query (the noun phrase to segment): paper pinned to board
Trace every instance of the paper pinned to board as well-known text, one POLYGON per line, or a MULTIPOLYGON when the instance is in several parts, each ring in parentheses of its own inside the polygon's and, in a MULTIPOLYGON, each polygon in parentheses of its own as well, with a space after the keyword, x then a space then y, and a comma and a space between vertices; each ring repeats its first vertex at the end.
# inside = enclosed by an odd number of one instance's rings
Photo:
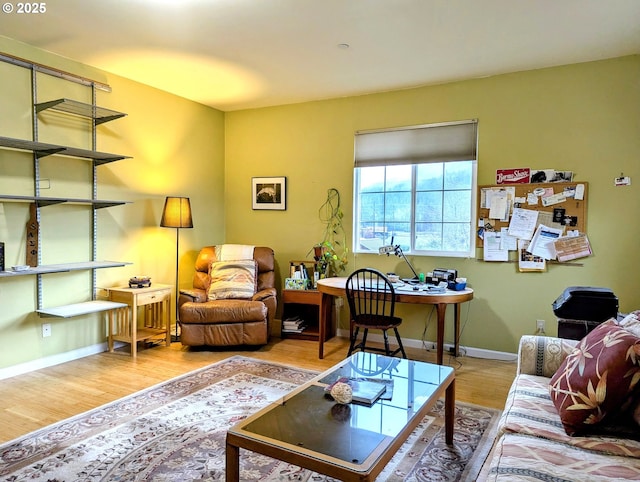
POLYGON ((554 247, 554 243, 562 234, 563 230, 550 227, 541 224, 537 227, 529 246, 528 251, 532 254, 548 260, 556 258, 556 251, 554 247))
POLYGON ((546 260, 538 256, 535 256, 528 251, 530 243, 528 240, 518 239, 518 267, 520 272, 541 272, 546 270, 546 260))
POLYGON ((536 228, 539 211, 520 208, 514 208, 513 213, 508 228, 508 234, 517 238, 530 240, 536 228))
POLYGON ((502 243, 502 234, 499 232, 490 232, 488 231, 484 233, 484 238, 483 253, 484 261, 508 261, 508 247, 502 243))
POLYGON ((557 193, 555 194, 541 197, 542 205, 546 207, 557 204, 562 203, 566 201, 566 198, 564 193, 557 193))
POLYGON ((510 251, 517 251, 517 237, 508 235, 508 228, 503 227, 500 229, 501 239, 501 247, 510 251))
POLYGON ((558 262, 564 262, 592 255, 591 247, 587 235, 583 233, 581 233, 576 236, 566 236, 558 239, 554 242, 554 246, 556 253, 558 262))
POLYGON ((489 219, 503 219, 507 218, 508 214, 508 199, 506 193, 503 193, 503 195, 496 195, 492 197, 491 202, 489 214, 489 219))

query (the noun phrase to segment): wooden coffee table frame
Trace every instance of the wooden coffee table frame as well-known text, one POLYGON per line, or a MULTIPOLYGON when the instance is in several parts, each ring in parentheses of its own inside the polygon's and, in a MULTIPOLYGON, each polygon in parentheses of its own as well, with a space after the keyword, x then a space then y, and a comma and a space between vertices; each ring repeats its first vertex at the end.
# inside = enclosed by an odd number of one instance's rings
POLYGON ((447 444, 452 444, 455 413, 455 372, 451 371, 429 398, 413 415, 395 437, 386 436, 371 454, 360 464, 350 463, 297 446, 243 430, 246 425, 272 410, 311 385, 319 385, 318 381, 337 368, 339 364, 294 390, 286 396, 236 425, 227 432, 226 443, 226 482, 240 481, 240 447, 261 454, 344 481, 373 481, 440 397, 445 396, 445 439, 447 444))

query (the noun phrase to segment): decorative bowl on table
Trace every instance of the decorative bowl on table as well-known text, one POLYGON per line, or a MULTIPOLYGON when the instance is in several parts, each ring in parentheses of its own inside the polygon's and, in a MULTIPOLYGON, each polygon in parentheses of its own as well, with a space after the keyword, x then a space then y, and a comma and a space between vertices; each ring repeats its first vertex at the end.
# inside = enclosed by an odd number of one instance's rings
POLYGON ((150 287, 151 285, 151 278, 146 276, 136 276, 129 279, 129 287, 132 288, 141 288, 150 287))

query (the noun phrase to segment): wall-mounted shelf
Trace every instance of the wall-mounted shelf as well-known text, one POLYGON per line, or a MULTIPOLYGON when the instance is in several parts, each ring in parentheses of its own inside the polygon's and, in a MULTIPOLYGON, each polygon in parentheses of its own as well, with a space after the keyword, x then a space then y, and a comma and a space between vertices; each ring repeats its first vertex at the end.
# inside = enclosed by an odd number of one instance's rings
POLYGON ((36 310, 41 317, 49 317, 68 318, 93 313, 113 310, 121 308, 128 308, 128 304, 101 300, 94 300, 57 307, 36 310))
POLYGON ((121 205, 129 203, 129 201, 101 200, 64 198, 57 198, 33 196, 26 196, 0 195, 0 200, 3 200, 13 202, 26 202, 35 203, 39 207, 43 207, 62 203, 75 204, 90 205, 97 209, 121 205))
MULTIPOLYGON (((37 283, 37 306, 35 311, 41 316, 52 316, 65 318, 108 310, 110 316, 128 305, 97 299, 96 270, 102 268, 121 267, 132 263, 97 260, 97 251, 98 209, 126 204, 127 201, 97 200, 97 166, 131 157, 122 155, 97 151, 97 125, 123 117, 127 114, 96 105, 96 89, 111 91, 108 87, 93 81, 8 56, 0 55, 0 60, 27 69, 31 71, 31 114, 32 140, 19 139, 0 136, 0 149, 28 151, 33 162, 33 192, 22 191, 24 195, 0 194, 0 201, 29 203, 30 218, 27 227, 27 264, 32 266, 24 271, 0 271, 0 280, 18 276, 35 276, 37 283), (58 204, 70 204, 85 205, 91 208, 91 227, 89 233, 92 251, 92 261, 41 265, 41 247, 46 240, 41 240, 40 225, 41 208, 58 204), (55 170, 55 157, 64 156, 90 160, 92 169, 90 185, 92 194, 90 199, 47 197, 40 195, 40 167, 41 159, 52 155, 46 162, 56 176, 65 176, 67 165, 62 169, 55 170), (90 271, 92 276, 91 287, 92 299, 85 302, 53 307, 43 307, 43 275, 51 273, 65 273, 75 271, 90 271), (91 136, 90 149, 40 142, 39 133, 45 111, 53 111, 65 115, 79 116, 92 121, 76 125, 80 134, 85 132, 91 136), (38 94, 47 87, 39 87, 37 79, 41 75, 50 75, 91 88, 91 103, 85 103, 64 97, 66 93, 78 93, 77 89, 68 89, 61 83, 52 96, 57 96, 64 92, 63 97, 43 102, 38 102, 38 94)), ((27 156, 2 156, 8 158, 12 157, 23 163, 27 156)))
POLYGON ((3 147, 33 152, 39 157, 51 155, 64 150, 64 147, 40 142, 4 137, 0 136, 0 147, 3 147))
POLYGON ((54 110, 93 119, 95 120, 96 125, 114 120, 126 116, 126 114, 121 112, 116 111, 100 107, 92 104, 88 104, 65 98, 35 104, 36 114, 46 110, 54 110))
POLYGON ((92 261, 44 265, 28 268, 30 269, 19 271, 0 271, 0 278, 5 278, 21 276, 36 275, 77 271, 84 271, 92 269, 110 268, 126 266, 132 264, 129 262, 105 261, 92 261))
POLYGON ((38 158, 40 158, 56 154, 92 160, 98 165, 129 158, 130 156, 95 151, 34 141, 4 137, 0 137, 0 147, 27 151, 35 153, 38 158))

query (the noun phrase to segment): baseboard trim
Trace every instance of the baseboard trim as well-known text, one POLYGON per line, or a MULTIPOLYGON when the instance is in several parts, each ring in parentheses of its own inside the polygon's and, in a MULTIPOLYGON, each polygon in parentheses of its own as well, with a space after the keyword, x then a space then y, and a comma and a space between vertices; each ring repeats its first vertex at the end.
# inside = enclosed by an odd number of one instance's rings
MULTIPOLYGON (((56 365, 75 360, 88 356, 104 352, 108 350, 108 346, 106 342, 71 351, 42 358, 5 368, 0 368, 0 380, 9 378, 56 365)), ((516 361, 517 355, 513 353, 501 352, 479 348, 470 347, 461 345, 460 350, 466 355, 471 357, 497 360, 504 361, 516 361)), ((403 338, 403 343, 406 347, 422 349, 429 351, 435 351, 435 342, 403 338)), ((372 341, 379 342, 383 341, 382 336, 377 334, 370 334, 369 337, 372 341)), ((346 330, 338 330, 337 336, 348 338, 350 333, 346 330)), ((445 353, 454 345, 445 343, 445 353)), ((115 342, 115 348, 121 347, 125 343, 115 342)))
MULTIPOLYGON (((109 345, 105 342, 97 344, 63 353, 45 357, 20 364, 0 369, 0 380, 9 378, 45 368, 57 365, 107 351, 109 345)), ((116 342, 113 346, 117 348, 124 345, 124 343, 116 342)))
MULTIPOLYGON (((479 348, 472 347, 464 345, 460 345, 460 352, 465 355, 470 357, 488 359, 503 361, 517 361, 517 353, 502 352, 479 348)), ((433 352, 436 351, 434 341, 402 338, 403 345, 408 348, 413 348, 422 349, 433 352)), ((379 334, 369 334, 367 338, 376 342, 383 343, 383 337, 379 334)), ((349 339, 349 331, 338 329, 336 335, 349 339)), ((445 343, 444 346, 445 354, 455 346, 451 343, 445 343)))

